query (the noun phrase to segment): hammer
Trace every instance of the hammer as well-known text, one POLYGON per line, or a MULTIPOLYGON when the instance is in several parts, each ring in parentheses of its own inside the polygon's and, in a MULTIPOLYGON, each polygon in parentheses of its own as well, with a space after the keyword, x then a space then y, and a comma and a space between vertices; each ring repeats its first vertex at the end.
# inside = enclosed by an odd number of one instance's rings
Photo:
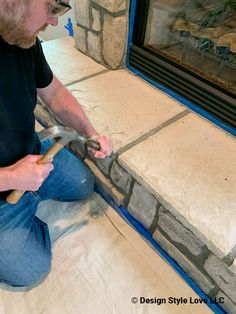
MULTIPOLYGON (((89 147, 96 150, 100 150, 100 146, 98 142, 90 138, 87 138, 83 136, 78 134, 74 129, 68 127, 60 126, 54 126, 50 128, 45 129, 38 133, 40 141, 43 141, 49 139, 55 139, 55 143, 49 149, 41 159, 37 161, 37 164, 46 164, 52 162, 55 155, 66 145, 73 140, 77 140, 81 144, 80 147, 83 155, 86 150, 89 147)), ((7 196, 6 201, 10 204, 15 204, 18 202, 25 192, 20 190, 14 190, 7 196)))

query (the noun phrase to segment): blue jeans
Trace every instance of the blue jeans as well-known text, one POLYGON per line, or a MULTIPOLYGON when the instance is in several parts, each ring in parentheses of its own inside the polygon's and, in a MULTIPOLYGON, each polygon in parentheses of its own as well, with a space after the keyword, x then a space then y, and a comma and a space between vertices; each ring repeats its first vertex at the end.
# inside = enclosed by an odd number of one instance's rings
MULTIPOLYGON (((61 201, 74 201, 88 198, 92 193, 94 189, 94 177, 92 173, 82 160, 75 156, 66 149, 62 149, 54 158, 54 169, 37 192, 26 192, 20 201, 15 205, 9 205, 4 201, 0 201, 0 282, 13 286, 28 286, 36 283, 41 280, 50 272, 51 264, 51 245, 48 227, 46 223, 41 220, 36 216, 36 212, 39 202, 49 199, 57 199, 61 201)), ((43 153, 52 145, 52 141, 44 141, 42 145, 41 153, 43 153)))

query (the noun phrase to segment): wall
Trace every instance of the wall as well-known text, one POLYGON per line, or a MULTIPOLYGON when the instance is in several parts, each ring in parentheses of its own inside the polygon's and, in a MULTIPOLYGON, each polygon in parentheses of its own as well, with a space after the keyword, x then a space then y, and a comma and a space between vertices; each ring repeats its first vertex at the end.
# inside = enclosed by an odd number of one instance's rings
POLYGON ((55 39, 67 36, 69 35, 69 31, 65 28, 65 24, 66 26, 68 22, 68 18, 71 18, 71 22, 73 23, 73 27, 74 29, 75 22, 75 18, 74 1, 70 1, 70 5, 72 6, 72 10, 69 11, 64 15, 58 18, 58 24, 56 27, 54 26, 49 25, 47 29, 43 32, 40 32, 39 37, 44 41, 52 40, 55 39))
POLYGON ((74 29, 75 47, 95 60, 109 68, 115 69, 123 67, 125 63, 125 59, 128 34, 128 26, 129 0, 75 0, 75 17, 76 23, 74 29))

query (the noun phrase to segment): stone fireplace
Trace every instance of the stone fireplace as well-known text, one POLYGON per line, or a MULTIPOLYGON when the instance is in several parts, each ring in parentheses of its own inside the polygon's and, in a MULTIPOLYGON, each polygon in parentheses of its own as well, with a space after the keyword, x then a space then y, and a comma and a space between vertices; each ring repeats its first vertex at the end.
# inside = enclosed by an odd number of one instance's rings
POLYGON ((223 123, 226 127, 236 131, 236 22, 236 1, 191 0, 138 0, 134 1, 126 0, 75 0, 75 14, 76 24, 74 28, 75 47, 96 61, 112 69, 117 69, 126 66, 134 69, 160 85, 181 96, 195 106, 195 111, 223 123), (129 57, 126 63, 130 6, 135 16, 132 38, 132 44, 128 53, 129 57))
POLYGON ((110 68, 115 69, 123 67, 125 63, 126 52, 128 31, 129 0, 75 0, 75 17, 77 24, 74 28, 74 35, 76 48, 89 56, 98 62, 110 68))

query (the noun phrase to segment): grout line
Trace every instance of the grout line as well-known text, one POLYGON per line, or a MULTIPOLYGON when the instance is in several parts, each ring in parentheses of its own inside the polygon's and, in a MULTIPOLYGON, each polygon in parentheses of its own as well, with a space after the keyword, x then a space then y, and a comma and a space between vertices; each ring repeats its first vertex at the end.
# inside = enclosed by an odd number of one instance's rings
POLYGON ((112 70, 106 69, 105 69, 101 71, 85 77, 74 81, 69 83, 65 84, 66 87, 68 87, 77 83, 82 82, 86 80, 97 76, 111 71, 112 70))
POLYGON ((181 119, 191 113, 192 112, 188 109, 185 110, 163 123, 159 126, 149 131, 145 134, 138 138, 132 142, 121 148, 116 152, 116 155, 120 155, 133 147, 138 144, 144 141, 153 135, 157 133, 161 130, 167 127, 173 123, 181 119))

